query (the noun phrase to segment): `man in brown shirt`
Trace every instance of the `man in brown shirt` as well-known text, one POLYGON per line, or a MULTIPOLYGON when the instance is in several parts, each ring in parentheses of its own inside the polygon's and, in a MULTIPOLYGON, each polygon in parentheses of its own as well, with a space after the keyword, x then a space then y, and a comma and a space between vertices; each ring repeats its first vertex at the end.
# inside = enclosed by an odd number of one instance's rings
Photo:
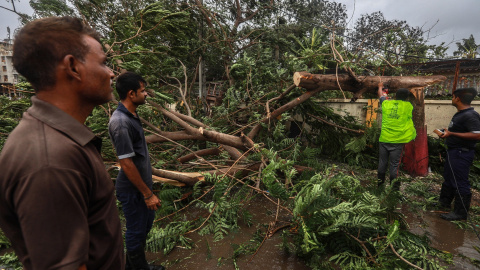
POLYGON ((124 259, 121 229, 114 193, 113 183, 105 169, 100 153, 101 141, 83 123, 95 106, 110 101, 112 94, 111 81, 114 73, 106 66, 106 58, 96 32, 82 23, 79 19, 68 17, 52 17, 34 21, 26 25, 16 37, 13 57, 14 65, 18 72, 27 78, 35 89, 37 96, 32 98, 32 107, 27 110, 20 123, 10 135, 0 156, 0 227, 10 240, 17 255, 26 269, 124 269, 124 259))

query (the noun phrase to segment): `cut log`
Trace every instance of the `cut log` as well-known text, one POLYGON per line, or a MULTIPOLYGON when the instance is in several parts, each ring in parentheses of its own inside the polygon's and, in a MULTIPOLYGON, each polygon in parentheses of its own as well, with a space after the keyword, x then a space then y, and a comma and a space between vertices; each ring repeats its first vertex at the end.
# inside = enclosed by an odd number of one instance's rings
POLYGON ((163 183, 168 184, 179 187, 183 187, 187 185, 186 184, 175 180, 164 178, 154 175, 152 175, 152 178, 153 182, 159 183, 163 183))
POLYGON ((157 169, 152 167, 152 172, 153 174, 162 178, 172 179, 190 186, 192 186, 199 181, 203 181, 204 180, 204 176, 199 173, 187 173, 172 171, 157 169))
POLYGON ((361 83, 361 87, 359 87, 357 81, 346 74, 342 74, 338 75, 338 82, 336 75, 313 74, 306 72, 296 72, 293 77, 294 83, 296 86, 304 88, 308 90, 318 90, 322 91, 329 90, 341 90, 355 93, 356 92, 362 90, 365 92, 376 92, 378 89, 378 84, 382 82, 389 87, 388 88, 394 92, 400 88, 407 88, 407 89, 419 87, 423 87, 447 80, 445 76, 438 75, 434 76, 358 76, 358 79, 361 83))

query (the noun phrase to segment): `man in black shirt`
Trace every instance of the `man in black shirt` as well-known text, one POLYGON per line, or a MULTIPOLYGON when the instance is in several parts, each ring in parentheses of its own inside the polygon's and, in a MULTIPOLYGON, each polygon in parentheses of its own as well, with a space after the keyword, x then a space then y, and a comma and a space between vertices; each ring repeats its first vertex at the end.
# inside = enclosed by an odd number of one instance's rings
POLYGON ((476 88, 460 88, 455 90, 452 96, 452 105, 457 108, 457 112, 453 117, 448 127, 440 137, 446 139, 447 151, 447 155, 444 168, 444 182, 442 185, 439 202, 442 207, 450 208, 454 198, 454 211, 447 214, 442 214, 441 217, 447 220, 465 220, 470 206, 471 196, 470 184, 468 178, 469 170, 475 156, 474 149, 476 142, 480 140, 480 115, 470 106, 471 102, 477 94, 476 88))
POLYGON ((160 205, 160 201, 152 189, 152 172, 148 150, 142 126, 136 111, 137 107, 144 104, 147 96, 145 89, 146 81, 138 74, 131 72, 126 72, 117 77, 116 89, 121 101, 112 116, 109 123, 109 134, 116 150, 121 168, 116 180, 116 191, 117 199, 121 202, 126 222, 125 242, 127 253, 126 269, 142 270, 155 269, 164 269, 162 265, 150 268, 146 260, 144 250, 148 233, 151 230, 156 211, 160 205))

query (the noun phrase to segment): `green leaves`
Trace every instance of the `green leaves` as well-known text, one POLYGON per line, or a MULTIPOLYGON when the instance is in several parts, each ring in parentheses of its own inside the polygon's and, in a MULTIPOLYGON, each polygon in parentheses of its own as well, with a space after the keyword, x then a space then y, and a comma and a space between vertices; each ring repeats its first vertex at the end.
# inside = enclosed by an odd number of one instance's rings
POLYGON ((391 224, 387 223, 387 218, 392 208, 383 207, 384 202, 396 199, 395 194, 389 192, 378 194, 371 192, 352 177, 339 173, 331 177, 326 177, 330 174, 326 171, 322 174, 315 174, 309 181, 302 183, 302 188, 296 197, 293 212, 298 234, 295 238, 296 245, 301 247, 300 255, 307 259, 311 267, 322 268, 320 261, 327 260, 333 262, 343 269, 390 269, 406 267, 406 264, 395 255, 390 248, 391 243, 406 260, 431 269, 442 269, 437 261, 431 258, 431 254, 439 254, 433 249, 429 248, 424 239, 400 229, 401 220, 394 220, 391 224))
POLYGON ((150 232, 149 237, 147 241, 147 249, 153 252, 163 251, 164 254, 168 254, 175 246, 179 245, 183 247, 188 249, 192 248, 192 244, 191 239, 184 235, 192 228, 192 224, 189 220, 184 222, 171 222, 163 228, 158 227, 154 226, 150 232))

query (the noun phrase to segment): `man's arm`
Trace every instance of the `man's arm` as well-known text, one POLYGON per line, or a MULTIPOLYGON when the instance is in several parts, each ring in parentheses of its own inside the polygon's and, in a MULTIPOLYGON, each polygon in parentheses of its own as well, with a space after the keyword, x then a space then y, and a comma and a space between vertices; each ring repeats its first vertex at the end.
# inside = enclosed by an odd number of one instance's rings
POLYGON ((161 203, 157 196, 153 193, 143 181, 139 172, 137 168, 133 162, 131 158, 125 158, 119 160, 121 167, 129 180, 143 195, 145 199, 145 202, 149 210, 157 210, 161 203))
POLYGON ((451 136, 455 136, 463 139, 470 140, 480 140, 480 133, 467 132, 465 133, 452 132, 448 131, 449 130, 445 128, 444 130, 444 134, 439 138, 446 138, 451 136))
POLYGON ((380 82, 378 85, 378 89, 377 93, 378 97, 379 98, 383 96, 383 82, 380 82))

